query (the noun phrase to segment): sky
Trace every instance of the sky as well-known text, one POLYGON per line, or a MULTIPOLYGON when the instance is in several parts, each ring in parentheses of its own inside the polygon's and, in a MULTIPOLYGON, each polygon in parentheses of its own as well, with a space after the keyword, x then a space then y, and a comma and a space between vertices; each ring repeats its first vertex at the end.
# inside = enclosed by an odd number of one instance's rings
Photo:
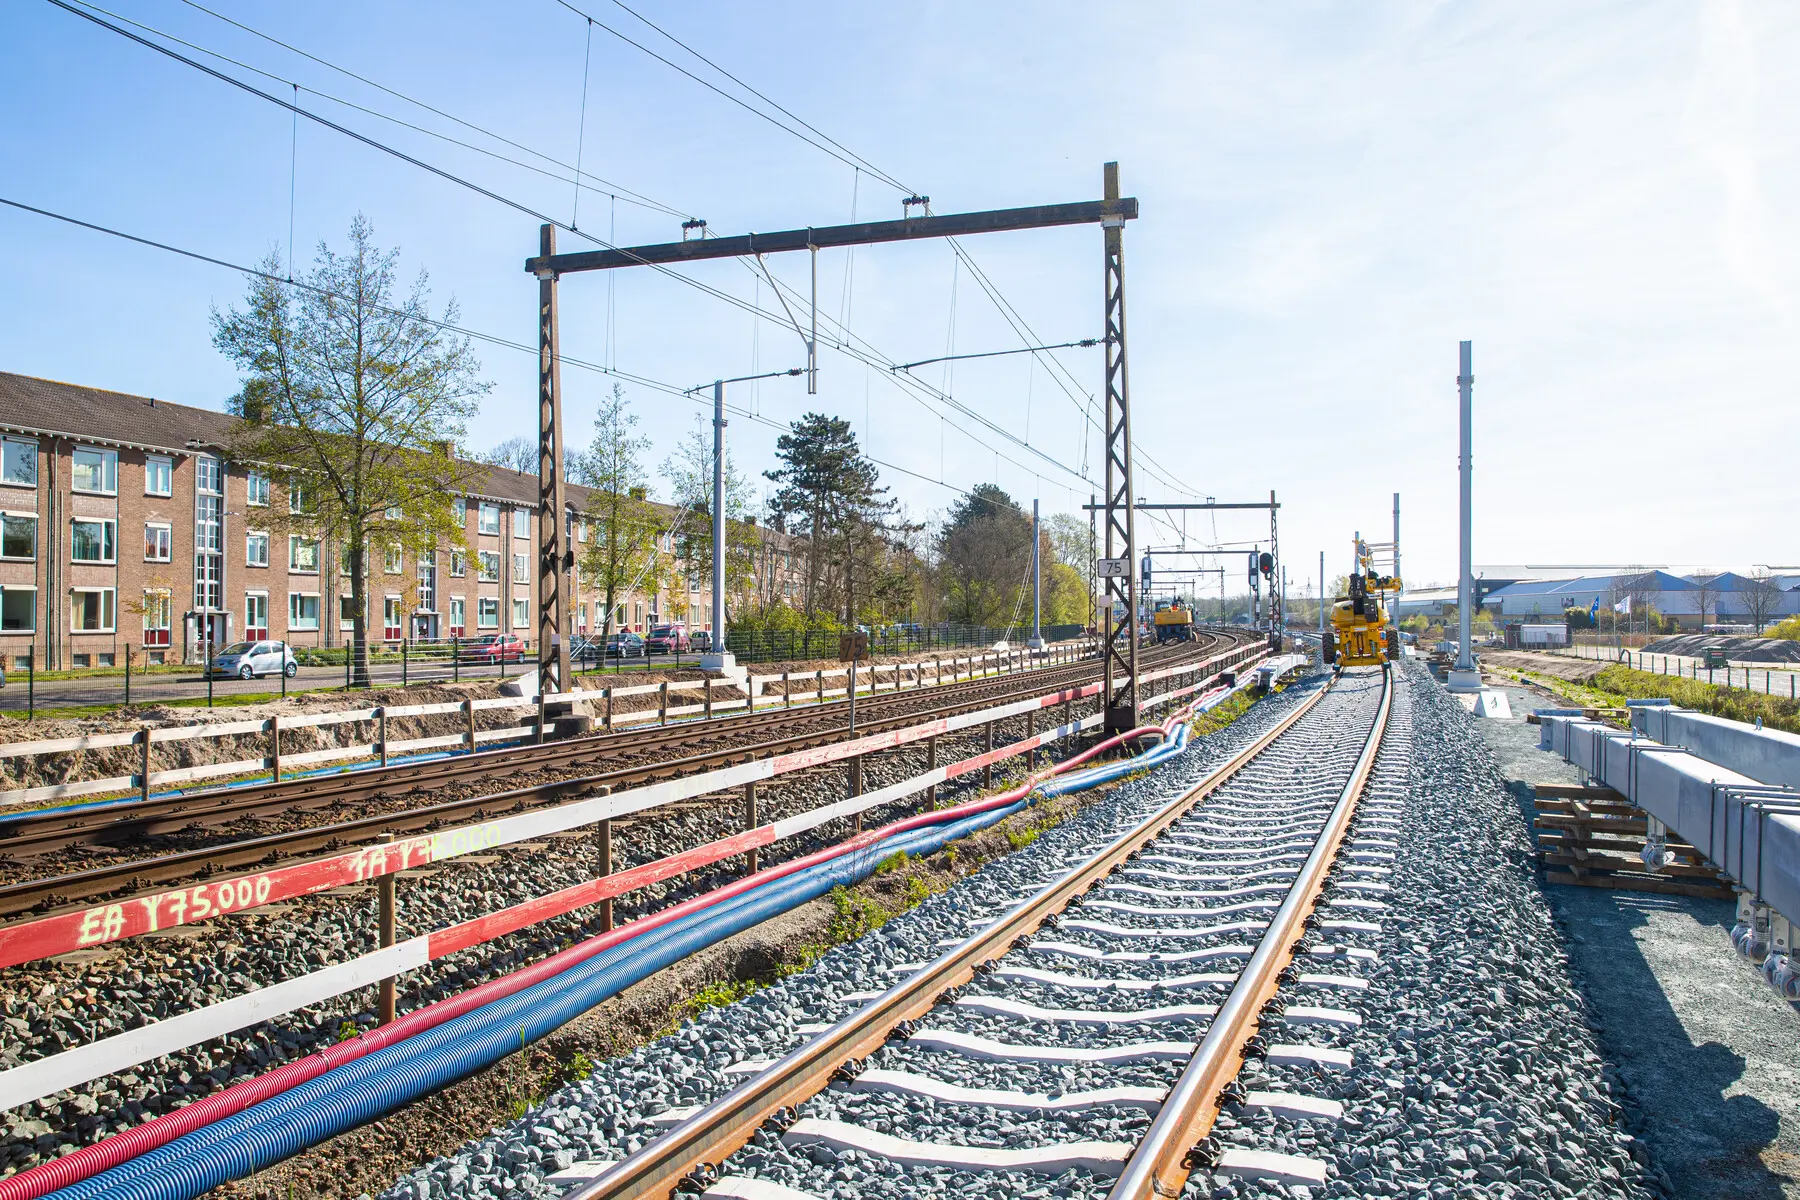
MULTIPOLYGON (((14 0, 0 12, 0 196, 237 264, 339 245, 359 212, 468 329, 534 347, 536 211, 621 246, 678 240, 684 214, 722 235, 900 217, 902 195, 876 172, 930 197, 934 213, 1097 199, 1106 160, 1142 209, 1124 233, 1130 396, 1139 495, 1153 501, 1278 499, 1292 590, 1347 569, 1355 531, 1386 541, 1399 491, 1405 573, 1414 584, 1453 581, 1457 567, 1457 342, 1474 342, 1474 559, 1479 563, 1800 564, 1791 518, 1800 478, 1782 455, 1796 438, 1800 281, 1800 174, 1793 134, 1800 106, 1800 7, 1771 3, 1038 4, 734 4, 644 2, 635 10, 817 131, 794 137, 795 123, 610 0, 406 3, 107 0, 106 12, 238 61, 191 56, 511 201, 517 208, 333 131, 41 0, 14 0), (341 100, 493 152, 489 155, 350 107, 341 100)), ((823 348, 816 396, 791 377, 731 387, 731 456, 754 479, 771 466, 778 428, 811 409, 848 418, 914 520, 940 515, 962 489, 990 482, 1051 512, 1077 510, 1105 467, 1090 407, 1102 384, 1099 347, 921 366, 912 392, 884 364, 1090 339, 1102 331, 1101 231, 1079 227, 967 237, 963 250, 1024 322, 1016 331, 946 243, 921 242, 818 254, 816 300, 824 333, 847 327, 877 366, 823 348)), ((242 300, 246 283, 233 271, 0 206, 0 369, 221 408, 239 380, 211 342, 210 315, 242 300)), ((643 269, 566 276, 560 286, 564 354, 674 388, 802 365, 803 344, 753 266, 727 259, 667 275, 643 269)), ((473 450, 536 431, 534 354, 482 341, 475 349, 492 388, 465 439, 473 450)), ((1268 537, 1266 513, 1139 520, 1141 546, 1231 544, 1268 537)), ((624 390, 661 459, 708 414, 704 402, 629 381, 624 390)), ((563 371, 569 441, 586 442, 607 375, 571 365, 563 371)), ((813 294, 806 255, 766 260, 803 299, 813 294)))

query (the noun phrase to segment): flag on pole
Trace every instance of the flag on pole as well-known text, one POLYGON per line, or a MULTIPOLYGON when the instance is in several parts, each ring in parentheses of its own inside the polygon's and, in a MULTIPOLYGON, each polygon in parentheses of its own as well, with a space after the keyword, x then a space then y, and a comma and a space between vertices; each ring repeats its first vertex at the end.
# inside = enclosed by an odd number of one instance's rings
POLYGON ((1599 604, 1599 598, 1596 596, 1590 608, 1590 620, 1597 621, 1597 615, 1599 604))
POLYGON ((1631 613, 1631 596, 1628 595, 1613 605, 1613 610, 1618 613, 1628 615, 1631 613))

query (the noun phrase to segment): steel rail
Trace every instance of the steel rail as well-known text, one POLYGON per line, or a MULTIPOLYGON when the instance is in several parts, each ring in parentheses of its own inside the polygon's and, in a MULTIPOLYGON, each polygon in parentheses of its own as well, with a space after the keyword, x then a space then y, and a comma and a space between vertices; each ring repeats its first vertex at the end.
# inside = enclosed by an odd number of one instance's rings
POLYGON ((636 1200, 641 1197, 668 1198, 694 1170, 718 1164, 749 1141, 769 1117, 794 1108, 826 1087, 840 1067, 868 1056, 882 1045, 902 1022, 922 1017, 951 990, 972 980, 979 965, 1003 957, 1020 940, 1104 879, 1238 773, 1316 706, 1327 690, 1322 688, 1200 783, 1168 802, 1134 829, 979 932, 638 1151, 587 1184, 567 1194, 563 1200, 636 1200))
POLYGON ((1383 691, 1377 715, 1361 753, 1318 838, 1281 905, 1193 1055, 1109 1192, 1109 1200, 1166 1200, 1180 1195, 1192 1169, 1216 1161, 1216 1146, 1203 1145, 1222 1107, 1224 1087, 1236 1077, 1247 1058, 1248 1046, 1299 947, 1306 921, 1316 906, 1372 770, 1390 714, 1394 685, 1391 667, 1383 670, 1383 691))
MULTIPOLYGON (((589 759, 624 753, 652 752, 665 745, 690 743, 696 735, 730 737, 758 730, 840 719, 847 702, 840 699, 808 704, 803 710, 764 707, 755 711, 730 712, 707 724, 691 722, 617 730, 554 742, 489 749, 440 759, 273 782, 201 789, 94 812, 23 812, 0 815, 0 855, 30 855, 64 845, 100 841, 100 833, 128 838, 195 823, 216 824, 273 811, 310 808, 392 792, 409 793, 460 781, 565 767, 589 759), (43 833, 58 830, 85 830, 81 836, 59 842, 43 833), (169 825, 165 819, 184 814, 184 821, 169 825)), ((931 699, 1019 690, 1018 676, 998 675, 873 695, 861 700, 871 721, 881 719, 883 710, 931 699)), ((1087 661, 1040 669, 1029 676, 1037 681, 1082 676, 1087 661)))
MULTIPOLYGON (((764 742, 738 744, 679 758, 571 777, 393 812, 372 814, 343 821, 95 867, 62 875, 0 884, 0 916, 49 912, 80 899, 91 900, 132 888, 241 867, 269 864, 313 851, 332 850, 373 840, 384 833, 433 829, 454 821, 548 806, 629 786, 843 741, 851 736, 841 725, 834 725, 764 742)), ((1011 694, 1030 695, 1055 682, 1037 675, 993 694, 960 695, 950 703, 927 709, 914 709, 877 719, 858 731, 857 737, 967 711, 1011 694)), ((119 836, 116 828, 100 826, 86 831, 86 840, 100 841, 119 836)), ((182 828, 197 822, 192 813, 166 818, 171 827, 182 828)), ((255 813, 261 806, 230 810, 231 820, 255 813)), ((81 839, 79 830, 56 834, 67 843, 81 839)), ((153 820, 132 823, 155 829, 153 820)), ((1210 661, 1197 655, 1195 666, 1210 661)))

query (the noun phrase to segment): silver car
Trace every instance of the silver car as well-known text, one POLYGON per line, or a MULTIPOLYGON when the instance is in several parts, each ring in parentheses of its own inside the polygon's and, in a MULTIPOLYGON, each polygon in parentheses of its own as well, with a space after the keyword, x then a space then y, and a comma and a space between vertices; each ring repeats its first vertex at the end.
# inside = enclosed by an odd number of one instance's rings
POLYGON ((233 676, 244 679, 275 674, 283 674, 292 679, 297 673, 298 664, 291 650, 284 641, 240 642, 229 646, 215 653, 209 672, 215 676, 233 676))

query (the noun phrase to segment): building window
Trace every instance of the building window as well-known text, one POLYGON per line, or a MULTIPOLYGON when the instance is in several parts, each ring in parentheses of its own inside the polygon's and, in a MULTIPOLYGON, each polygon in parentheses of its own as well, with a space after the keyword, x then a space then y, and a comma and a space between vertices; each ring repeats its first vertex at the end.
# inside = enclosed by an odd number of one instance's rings
POLYGON ((211 457, 201 457, 196 464, 196 487, 199 492, 210 495, 223 495, 221 461, 211 457))
POLYGON ((72 490, 80 493, 117 495, 117 452, 108 450, 76 449, 73 453, 73 463, 71 475, 72 490))
POLYGON ((309 514, 311 510, 309 497, 303 481, 296 479, 289 482, 289 511, 294 514, 309 514))
POLYGON ((110 633, 114 631, 116 590, 112 588, 78 588, 71 591, 71 632, 87 632, 110 633))
POLYGON ((530 522, 530 513, 528 509, 519 508, 512 511, 512 536, 516 539, 529 540, 531 535, 530 522))
POLYGON ((497 552, 487 551, 479 551, 478 556, 478 579, 483 582, 498 582, 500 569, 500 556, 497 552))
POLYGON ((467 499, 460 497, 454 497, 452 503, 453 520, 459 527, 466 528, 467 518, 467 499))
POLYGON ((461 597, 450 597, 449 602, 449 635, 453 637, 461 637, 465 631, 465 600, 461 597))
POLYGON ((454 578, 461 578, 466 577, 467 557, 464 552, 452 549, 450 563, 450 575, 454 578))
POLYGON ((116 520, 74 519, 72 523, 71 550, 72 562, 108 564, 116 562, 116 520))
POLYGON ((496 504, 480 503, 478 511, 478 530, 480 534, 495 535, 499 534, 499 508, 496 504))
POLYGON ((403 634, 402 597, 390 594, 384 598, 384 641, 401 641, 403 634))
POLYGON ((36 587, 8 585, 0 588, 0 633, 29 633, 35 631, 36 587))
POLYGON ((498 627, 499 619, 499 602, 497 597, 479 597, 478 602, 478 627, 484 629, 494 629, 498 627))
POLYGON ((587 519, 581 519, 576 526, 576 540, 580 543, 586 543, 588 540, 589 526, 587 519))
POLYGON ((317 574, 319 570, 319 541, 298 535, 289 535, 289 573, 317 574))
POLYGON ((315 593, 290 593, 289 598, 289 609, 287 626, 289 631, 316 631, 319 627, 320 596, 315 593))
POLYGON ((515 598, 512 603, 512 628, 516 630, 529 628, 529 601, 524 598, 515 598))
POLYGON ((31 560, 35 558, 37 518, 34 514, 21 514, 5 513, 0 515, 0 558, 31 560))
POLYGON ((172 593, 167 589, 144 590, 142 602, 143 646, 147 647, 168 647, 171 643, 172 605, 172 593))
POLYGON ((247 476, 246 488, 248 505, 254 507, 265 507, 269 504, 270 490, 270 480, 266 474, 258 471, 250 471, 247 476))
POLYGON ((38 448, 36 442, 8 438, 0 441, 0 482, 10 485, 36 488, 38 480, 38 448))
POLYGON ((577 606, 576 615, 576 626, 579 631, 586 632, 588 625, 588 606, 586 602, 582 602, 577 606))
POLYGON ((246 531, 246 562, 248 566, 267 568, 269 564, 269 535, 267 531, 246 531))
POLYGON ((167 523, 159 523, 145 522, 145 562, 172 562, 172 526, 167 523))
POLYGON ((224 512, 222 463, 216 457, 202 456, 195 460, 195 569, 194 606, 196 611, 214 612, 223 611, 223 528, 224 512))
POLYGON ((245 598, 245 624, 243 635, 246 640, 260 640, 269 638, 269 598, 267 592, 247 592, 245 598))
POLYGON ((525 554, 516 554, 512 555, 513 563, 513 570, 512 579, 515 584, 526 584, 530 583, 529 564, 529 556, 525 554))
POLYGON ((353 595, 339 595, 339 626, 341 631, 353 631, 356 617, 356 611, 355 599, 353 595))
POLYGON ((400 574, 402 569, 402 546, 397 543, 390 543, 384 550, 383 566, 385 574, 400 574))
POLYGON ((173 464, 171 458, 160 456, 147 456, 145 460, 145 495, 168 497, 172 495, 172 472, 173 464))

